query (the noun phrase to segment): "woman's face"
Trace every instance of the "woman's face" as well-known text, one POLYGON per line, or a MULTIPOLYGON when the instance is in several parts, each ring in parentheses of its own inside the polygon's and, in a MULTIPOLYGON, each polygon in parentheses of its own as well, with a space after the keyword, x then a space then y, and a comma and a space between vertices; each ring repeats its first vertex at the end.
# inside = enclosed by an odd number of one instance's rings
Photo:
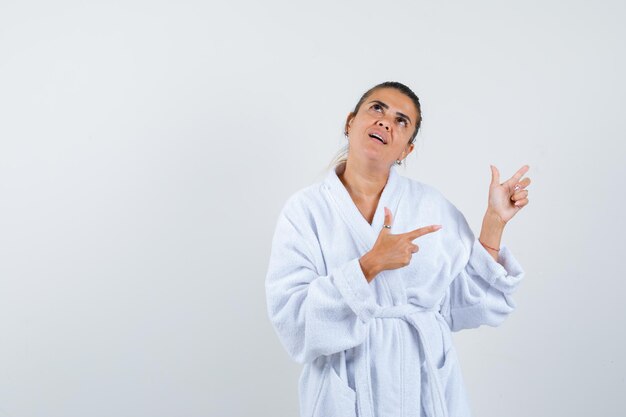
POLYGON ((411 99, 396 89, 390 88, 382 88, 375 91, 367 97, 354 117, 349 116, 346 125, 349 141, 349 155, 374 161, 390 166, 398 159, 403 160, 413 149, 414 145, 408 143, 414 131, 418 116, 417 110, 411 99))

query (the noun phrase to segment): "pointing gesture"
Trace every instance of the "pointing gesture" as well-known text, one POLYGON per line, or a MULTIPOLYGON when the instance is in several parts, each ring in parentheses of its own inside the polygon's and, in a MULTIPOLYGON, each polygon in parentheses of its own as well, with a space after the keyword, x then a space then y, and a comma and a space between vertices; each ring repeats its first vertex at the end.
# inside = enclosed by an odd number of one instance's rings
POLYGON ((499 217, 505 224, 529 202, 526 187, 530 184, 531 180, 527 177, 523 179, 522 178, 529 169, 529 165, 523 165, 511 178, 500 184, 500 175, 498 170, 495 166, 491 166, 492 178, 489 189, 488 209, 499 217))
POLYGON ((431 225, 416 229, 409 232, 398 234, 392 234, 390 229, 392 225, 393 220, 391 211, 385 206, 384 225, 372 249, 360 259, 361 266, 366 277, 369 283, 380 271, 400 268, 409 264, 413 254, 419 251, 419 246, 411 242, 420 236, 440 230, 442 225, 431 225))

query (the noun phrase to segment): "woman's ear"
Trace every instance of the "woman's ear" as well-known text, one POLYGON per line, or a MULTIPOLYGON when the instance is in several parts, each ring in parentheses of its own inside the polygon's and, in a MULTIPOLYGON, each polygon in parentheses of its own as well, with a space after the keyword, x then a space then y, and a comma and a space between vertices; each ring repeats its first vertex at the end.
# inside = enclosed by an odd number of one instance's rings
POLYGON ((350 112, 347 117, 344 129, 344 135, 347 136, 348 136, 350 126, 354 117, 354 113, 352 112, 350 112))
POLYGON ((414 144, 412 142, 411 144, 407 146, 407 148, 405 152, 406 152, 405 154, 406 156, 404 157, 408 157, 408 155, 412 152, 414 148, 414 144))

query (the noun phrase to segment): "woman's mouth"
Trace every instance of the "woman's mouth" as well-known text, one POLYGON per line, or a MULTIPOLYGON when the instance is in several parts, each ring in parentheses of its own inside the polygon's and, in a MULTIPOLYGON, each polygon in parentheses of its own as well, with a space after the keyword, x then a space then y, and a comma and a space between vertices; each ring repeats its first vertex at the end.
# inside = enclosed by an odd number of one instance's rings
POLYGON ((370 135, 369 133, 369 137, 379 141, 383 144, 387 144, 386 143, 384 140, 379 134, 375 133, 371 133, 370 135))

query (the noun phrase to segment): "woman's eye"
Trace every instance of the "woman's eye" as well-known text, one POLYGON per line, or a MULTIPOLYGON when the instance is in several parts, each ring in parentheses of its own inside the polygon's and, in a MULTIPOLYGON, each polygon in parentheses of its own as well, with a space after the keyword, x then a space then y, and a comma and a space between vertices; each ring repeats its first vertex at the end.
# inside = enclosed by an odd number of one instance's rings
POLYGON ((399 118, 398 120, 399 124, 403 127, 407 127, 408 124, 406 120, 402 118, 399 118))
POLYGON ((382 111, 382 106, 379 105, 379 104, 375 104, 372 106, 372 110, 373 109, 377 111, 382 111))

